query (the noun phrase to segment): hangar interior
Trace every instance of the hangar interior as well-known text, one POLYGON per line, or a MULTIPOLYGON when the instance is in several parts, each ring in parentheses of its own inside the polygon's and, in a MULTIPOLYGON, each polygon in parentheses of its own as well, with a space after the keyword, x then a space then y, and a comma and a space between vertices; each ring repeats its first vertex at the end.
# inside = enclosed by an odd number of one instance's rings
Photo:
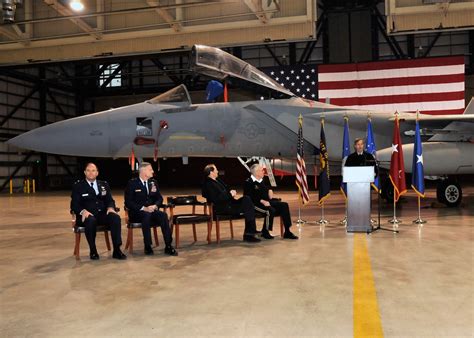
MULTIPOLYGON (((194 75, 189 68, 190 47, 197 42, 221 46, 228 52, 259 68, 283 65, 340 63, 456 55, 465 55, 466 71, 466 103, 473 95, 474 31, 460 28, 441 30, 412 27, 409 34, 388 35, 386 28, 405 18, 399 14, 385 16, 385 7, 396 9, 397 4, 405 10, 421 1, 403 2, 363 1, 324 1, 316 3, 303 0, 277 3, 270 1, 268 7, 260 8, 251 1, 221 1, 181 3, 170 1, 84 1, 87 12, 77 19, 70 18, 76 14, 62 1, 27 1, 15 10, 15 23, 3 25, 0 30, 1 94, 2 119, 0 125, 3 141, 37 127, 68 118, 144 101, 182 83, 186 84, 194 103, 204 102, 204 90, 209 79, 194 75), (262 35, 250 37, 239 27, 256 25, 255 31, 262 35), (314 19, 314 24, 307 25, 307 17, 314 19), (150 36, 156 46, 150 46, 150 36), (199 34, 206 34, 206 41, 199 34)), ((0 156, 0 188, 5 193, 11 178, 15 189, 22 190, 24 177, 35 177, 40 189, 70 187, 72 176, 81 175, 82 162, 72 157, 18 152, 2 142, 0 156)), ((252 90, 241 93, 241 86, 230 86, 232 100, 256 99, 263 95, 252 90)), ((470 11, 451 10, 448 15, 473 15, 470 11)), ((433 18, 427 27, 437 27, 440 20, 433 18)), ((466 5, 466 1, 454 1, 451 6, 466 5)), ((420 17, 429 16, 418 9, 420 17)))
MULTIPOLYGON (((77 263, 70 254, 73 244, 68 207, 71 184, 83 175, 84 164, 94 160, 112 187, 119 207, 123 205, 122 191, 132 172, 127 160, 58 155, 19 149, 6 143, 10 139, 41 126, 147 100, 184 83, 194 103, 206 102, 206 87, 211 78, 197 74, 190 68, 193 44, 216 46, 262 70, 277 66, 333 64, 391 60, 405 60, 462 55, 465 63, 465 96, 466 106, 474 95, 474 3, 469 0, 241 0, 135 0, 2 0, 0 31, 0 215, 2 270, 0 297, 2 336, 92 336, 115 335, 140 336, 359 336, 446 336, 469 337, 474 334, 473 227, 474 208, 472 175, 462 176, 464 199, 459 208, 444 208, 437 203, 434 185, 428 182, 429 192, 422 209, 428 222, 423 228, 410 224, 417 212, 415 197, 404 199, 401 217, 406 219, 398 236, 382 232, 363 240, 357 235, 348 235, 337 225, 345 201, 338 195, 326 205, 332 226, 293 225, 301 238, 296 245, 284 241, 266 242, 257 249, 226 238, 221 246, 204 244, 205 232, 199 232, 200 241, 192 244, 192 233, 182 233, 183 248, 178 259, 143 256, 138 234, 136 254, 118 268, 105 258, 96 267, 87 260, 85 238, 81 247, 84 257, 77 263), (370 251, 375 287, 357 285, 355 269, 359 259, 356 253, 370 251), (379 298, 364 311, 358 311, 356 297, 369 297, 376 292, 379 298), (360 312, 371 316, 369 332, 359 326, 360 312), (34 179, 36 194, 25 194, 25 179, 34 179), (74 10, 70 2, 84 5, 81 11, 74 10), (355 294, 357 287, 367 293, 355 294)), ((203 166, 210 161, 222 168, 227 181, 235 186, 249 175, 235 158, 185 158, 160 159, 160 171, 156 173, 166 197, 181 194, 200 195, 199 180, 203 166)), ((233 79, 228 82, 230 101, 272 100, 272 92, 233 79)), ((294 217, 299 211, 293 176, 279 180, 280 192, 289 203, 294 217)), ((321 211, 317 207, 302 210, 304 218, 318 219, 321 211)), ((391 204, 385 202, 381 217, 391 217, 391 204)), ((96 238, 102 255, 107 258, 101 234, 96 238)), ((243 233, 243 222, 236 222, 235 232, 243 233)), ((340 178, 334 178, 332 190, 339 190, 340 178)), ((362 260, 358 268, 372 274, 369 269, 362 260)), ((230 236, 226 225, 222 225, 223 237, 230 236)))

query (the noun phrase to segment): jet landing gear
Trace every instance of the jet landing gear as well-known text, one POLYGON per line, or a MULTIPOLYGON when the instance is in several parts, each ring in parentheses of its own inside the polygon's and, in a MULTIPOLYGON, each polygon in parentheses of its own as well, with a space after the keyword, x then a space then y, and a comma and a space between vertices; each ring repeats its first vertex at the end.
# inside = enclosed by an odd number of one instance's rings
POLYGON ((460 184, 455 180, 451 178, 445 178, 438 181, 437 190, 437 198, 439 202, 444 204, 449 207, 458 207, 462 200, 462 189, 460 184))

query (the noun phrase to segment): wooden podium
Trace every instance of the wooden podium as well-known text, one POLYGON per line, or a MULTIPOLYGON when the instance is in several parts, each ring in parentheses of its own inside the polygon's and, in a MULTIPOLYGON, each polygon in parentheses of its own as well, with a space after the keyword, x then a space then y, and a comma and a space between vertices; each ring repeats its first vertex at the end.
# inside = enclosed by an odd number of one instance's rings
POLYGON ((374 182, 375 174, 373 166, 360 166, 358 167, 343 167, 343 182, 347 184, 347 232, 366 232, 372 230, 370 219, 371 219, 371 183, 374 182))

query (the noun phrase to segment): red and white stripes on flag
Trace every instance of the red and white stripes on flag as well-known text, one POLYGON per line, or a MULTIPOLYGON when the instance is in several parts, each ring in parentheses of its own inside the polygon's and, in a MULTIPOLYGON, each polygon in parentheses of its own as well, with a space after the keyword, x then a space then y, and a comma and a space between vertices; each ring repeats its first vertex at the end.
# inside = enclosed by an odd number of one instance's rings
POLYGON ((331 104, 352 108, 385 111, 414 112, 418 110, 425 114, 463 114, 465 102, 464 89, 464 56, 455 56, 453 57, 443 57, 350 64, 322 65, 318 66, 318 96, 320 102, 324 102, 327 98, 331 98, 331 104))
POLYGON ((298 119, 299 127, 298 131, 297 150, 296 173, 296 184, 298 188, 299 194, 299 198, 300 202, 304 205, 309 202, 309 198, 307 178, 306 168, 305 164, 304 155, 304 142, 302 124, 303 119, 301 113, 298 119))

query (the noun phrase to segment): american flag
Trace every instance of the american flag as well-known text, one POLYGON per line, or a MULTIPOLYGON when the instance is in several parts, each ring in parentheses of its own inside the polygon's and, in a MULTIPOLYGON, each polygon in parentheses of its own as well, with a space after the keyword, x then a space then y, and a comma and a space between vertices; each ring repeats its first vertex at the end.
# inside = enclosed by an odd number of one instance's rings
POLYGON ((327 98, 331 98, 331 104, 353 108, 388 111, 405 111, 414 112, 418 110, 426 114, 463 114, 465 102, 464 93, 464 56, 459 56, 449 57, 426 58, 420 59, 372 62, 353 64, 321 65, 318 68, 318 98, 322 103, 327 98))
POLYGON ((301 114, 298 119, 299 126, 298 133, 297 150, 296 173, 296 184, 298 187, 301 202, 304 205, 309 202, 308 186, 307 179, 306 169, 304 157, 304 150, 303 125, 303 119, 301 114))
POLYGON ((283 86, 298 96, 308 99, 317 100, 317 69, 316 65, 294 65, 292 66, 282 66, 262 68, 261 70, 283 86))

